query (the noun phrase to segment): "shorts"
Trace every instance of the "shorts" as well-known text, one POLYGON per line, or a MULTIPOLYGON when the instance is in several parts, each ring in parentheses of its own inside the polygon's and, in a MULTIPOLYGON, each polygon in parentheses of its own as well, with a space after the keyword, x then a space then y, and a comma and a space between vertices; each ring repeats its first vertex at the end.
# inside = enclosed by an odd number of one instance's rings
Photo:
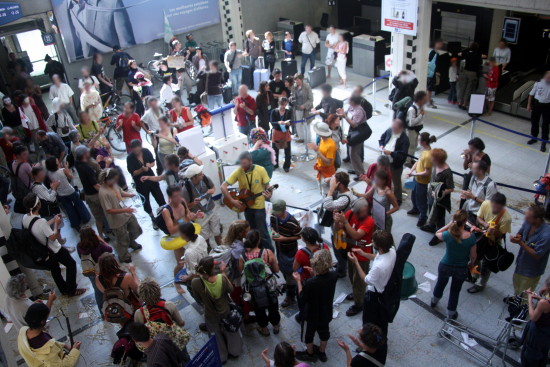
POLYGON ((331 66, 335 64, 336 60, 336 55, 335 51, 331 50, 327 50, 327 54, 325 59, 325 63, 327 66, 331 66))
POLYGON ((98 194, 94 194, 96 195, 85 195, 85 201, 89 208, 91 213, 97 222, 103 222, 105 215, 102 207, 100 202, 98 194))
POLYGON ((201 225, 201 233, 200 233, 203 238, 207 240, 215 237, 221 235, 221 231, 220 218, 218 214, 214 212, 199 220, 196 220, 197 223, 201 225))
POLYGON ((434 92, 436 91, 436 79, 435 75, 432 77, 428 77, 427 80, 427 90, 434 92))
POLYGON ((306 329, 305 333, 304 342, 307 344, 313 343, 315 333, 319 334, 319 339, 322 341, 329 341, 330 335, 329 322, 325 323, 311 322, 306 321, 306 329))
POLYGON ((487 88, 486 95, 486 97, 487 101, 491 102, 495 101, 495 99, 497 88, 487 88))

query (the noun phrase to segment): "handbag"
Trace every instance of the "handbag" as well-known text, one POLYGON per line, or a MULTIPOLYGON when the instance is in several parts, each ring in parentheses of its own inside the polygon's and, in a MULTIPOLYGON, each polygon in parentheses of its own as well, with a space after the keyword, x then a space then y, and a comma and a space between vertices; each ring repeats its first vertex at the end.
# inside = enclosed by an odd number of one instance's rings
MULTIPOLYGON (((320 226, 327 227, 331 227, 334 221, 333 217, 334 213, 332 210, 325 209, 324 202, 319 209, 318 212, 318 223, 320 226)), ((345 205, 344 209, 348 208, 351 203, 351 198, 346 195, 342 195, 344 196, 348 199, 348 203, 345 205)))
POLYGON ((200 100, 202 104, 207 105, 208 103, 207 96, 208 96, 207 92, 208 88, 209 72, 207 72, 206 75, 205 87, 205 91, 200 95, 200 100))
POLYGON ((288 136, 288 132, 283 133, 282 131, 273 129, 272 133, 273 141, 275 145, 278 149, 286 149, 288 146, 287 138, 288 136))
POLYGON ((485 250, 485 256, 484 256, 487 261, 488 266, 492 273, 496 273, 507 270, 513 263, 515 258, 515 255, 507 250, 506 242, 504 239, 504 247, 497 244, 491 246, 487 246, 485 250))
POLYGON ((230 301, 229 305, 230 311, 221 319, 221 323, 224 328, 227 332, 233 332, 231 333, 237 332, 240 328, 243 321, 243 312, 241 307, 230 301))
POLYGON ((352 146, 363 143, 365 141, 372 135, 372 131, 368 123, 364 122, 354 128, 350 128, 347 141, 349 146, 352 146))
POLYGON ((157 322, 149 320, 149 312, 147 306, 142 306, 139 311, 143 314, 145 320, 145 324, 149 330, 151 338, 159 334, 164 334, 178 346, 181 350, 185 349, 191 337, 188 331, 187 331, 182 327, 174 323, 171 326, 163 322, 157 322))

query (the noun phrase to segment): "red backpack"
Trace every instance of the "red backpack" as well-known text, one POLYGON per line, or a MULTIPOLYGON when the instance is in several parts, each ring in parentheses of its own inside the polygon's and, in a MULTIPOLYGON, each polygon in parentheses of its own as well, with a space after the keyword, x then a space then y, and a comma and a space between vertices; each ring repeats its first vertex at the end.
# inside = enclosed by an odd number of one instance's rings
POLYGON ((146 307, 148 312, 149 312, 149 316, 148 320, 151 322, 155 322, 162 323, 166 324, 170 326, 174 324, 173 320, 169 311, 165 307, 165 301, 161 300, 156 305, 150 306, 145 305, 139 309, 142 314, 144 319, 147 319, 144 312, 144 308, 146 307))

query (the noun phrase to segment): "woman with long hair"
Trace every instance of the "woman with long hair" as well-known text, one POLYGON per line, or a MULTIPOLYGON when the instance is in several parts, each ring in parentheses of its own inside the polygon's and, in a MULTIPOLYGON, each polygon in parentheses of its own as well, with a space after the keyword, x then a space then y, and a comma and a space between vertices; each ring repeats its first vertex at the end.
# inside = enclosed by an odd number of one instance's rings
POLYGON ((222 364, 228 360, 229 355, 236 357, 242 353, 243 347, 242 337, 238 330, 235 332, 229 331, 223 326, 221 321, 230 313, 230 299, 227 295, 233 291, 233 286, 225 274, 225 265, 220 267, 221 275, 215 271, 215 261, 210 255, 200 260, 196 270, 199 277, 192 280, 192 295, 204 308, 204 314, 207 330, 215 335, 222 364))
POLYGON ((250 139, 252 147, 250 150, 254 163, 265 168, 269 177, 272 177, 274 168, 276 163, 275 152, 271 146, 271 143, 266 132, 263 128, 259 127, 251 130, 250 133, 250 139))
POLYGON ((296 354, 295 347, 284 341, 277 344, 274 351, 273 357, 273 361, 270 360, 268 356, 268 350, 267 348, 263 350, 261 355, 266 367, 309 367, 310 365, 305 363, 296 361, 295 354, 296 354))
POLYGON ((95 280, 97 289, 104 295, 105 290, 115 286, 120 279, 121 281, 119 288, 123 289, 126 300, 130 302, 136 311, 141 305, 141 303, 137 297, 139 284, 139 279, 136 273, 135 267, 131 264, 128 265, 128 272, 126 272, 121 268, 114 255, 106 252, 99 257, 98 266, 98 273, 95 280))
POLYGON ((390 233, 392 228, 393 221, 391 215, 400 209, 399 205, 395 195, 390 186, 391 180, 385 170, 380 170, 375 173, 375 183, 366 194, 355 193, 359 197, 364 197, 368 200, 376 200, 380 205, 384 207, 385 213, 385 230, 390 233))
POLYGON ((284 172, 289 172, 291 161, 291 138, 290 129, 292 117, 292 113, 287 107, 289 102, 286 97, 280 97, 278 103, 278 108, 272 110, 270 114, 270 121, 272 128, 272 146, 275 153, 275 164, 274 169, 279 168, 279 150, 284 148, 285 159, 283 166, 284 172))
POLYGON ((449 298, 447 306, 447 317, 454 320, 458 317, 457 306, 462 285, 468 276, 469 266, 474 264, 477 255, 476 236, 465 229, 468 216, 467 212, 463 210, 459 210, 454 213, 451 222, 436 232, 436 236, 446 244, 446 252, 439 265, 438 270, 438 276, 431 301, 431 308, 436 307, 450 278, 451 278, 451 285, 449 298))
POLYGON ((412 198, 413 208, 406 213, 409 215, 419 215, 417 225, 419 227, 426 225, 428 210, 428 185, 429 185, 432 172, 432 163, 430 154, 431 148, 431 144, 437 140, 436 136, 432 136, 427 132, 423 132, 418 135, 418 142, 421 148, 421 152, 419 158, 412 167, 410 171, 406 176, 407 178, 414 177, 414 186, 411 197, 412 198))
POLYGON ((175 138, 177 133, 177 129, 171 125, 167 117, 162 115, 158 120, 159 126, 159 130, 155 134, 158 140, 158 157, 159 161, 164 163, 165 157, 170 154, 174 154, 178 143, 175 138))
POLYGON ((274 37, 271 31, 267 31, 264 35, 265 39, 262 43, 262 47, 264 55, 265 64, 265 68, 270 70, 270 74, 273 72, 276 61, 275 44, 274 37))
POLYGON ((347 88, 346 80, 347 80, 346 66, 347 62, 347 55, 349 51, 349 43, 346 41, 343 33, 338 34, 338 42, 335 47, 335 51, 337 55, 336 58, 336 67, 338 71, 340 78, 340 82, 344 88, 347 88))
POLYGON ((277 107, 277 102, 270 89, 268 81, 262 81, 259 85, 258 93, 256 99, 256 113, 258 117, 258 127, 262 127, 265 131, 269 131, 270 127, 270 115, 272 110, 277 107))
POLYGON ((207 55, 202 52, 202 48, 201 47, 197 47, 196 49, 195 47, 195 54, 192 58, 192 62, 195 67, 197 71, 197 73, 204 71, 208 71, 209 69, 209 59, 207 55))
POLYGON ((113 249, 95 232, 93 228, 85 226, 80 231, 80 240, 77 246, 77 251, 83 266, 87 263, 89 265, 93 265, 93 269, 83 274, 90 279, 94 291, 97 308, 99 308, 100 314, 102 313, 103 297, 103 293, 98 288, 96 284, 96 277, 99 270, 98 264, 100 256, 105 253, 112 253, 113 249))
MULTIPOLYGON (((242 273, 245 268, 245 263, 253 259, 261 258, 266 266, 270 269, 273 274, 278 273, 280 269, 275 254, 269 249, 261 249, 261 238, 260 233, 256 230, 251 230, 247 235, 244 244, 245 252, 239 261, 239 271, 242 273)), ((269 307, 261 308, 255 307, 254 310, 256 314, 258 326, 257 331, 264 336, 269 336, 268 323, 272 323, 274 334, 278 334, 280 330, 280 319, 281 319, 278 308, 278 301, 275 295, 270 301, 269 307)), ((254 304, 255 299, 252 299, 252 303, 254 304)))

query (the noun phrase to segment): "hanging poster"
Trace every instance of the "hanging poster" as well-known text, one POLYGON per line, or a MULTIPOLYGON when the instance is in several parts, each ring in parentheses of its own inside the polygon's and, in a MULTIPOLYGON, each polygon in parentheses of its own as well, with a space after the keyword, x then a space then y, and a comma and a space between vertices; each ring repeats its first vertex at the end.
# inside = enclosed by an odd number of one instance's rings
POLYGON ((23 14, 20 7, 20 3, 4 2, 0 2, 0 25, 7 24, 23 17, 23 14))
POLYGON ((217 0, 111 0, 107 1, 99 0, 51 0, 58 28, 62 36, 69 60, 73 61, 92 57, 94 52, 111 52, 113 46, 120 45, 123 49, 132 46, 147 43, 157 39, 163 38, 167 29, 176 34, 180 34, 215 24, 220 22, 219 4, 217 0), (165 27, 165 20, 169 23, 170 27, 165 27))
POLYGON ((400 33, 413 36, 416 36, 417 32, 418 0, 382 0, 382 8, 381 6, 382 16, 381 29, 385 31, 400 33))

